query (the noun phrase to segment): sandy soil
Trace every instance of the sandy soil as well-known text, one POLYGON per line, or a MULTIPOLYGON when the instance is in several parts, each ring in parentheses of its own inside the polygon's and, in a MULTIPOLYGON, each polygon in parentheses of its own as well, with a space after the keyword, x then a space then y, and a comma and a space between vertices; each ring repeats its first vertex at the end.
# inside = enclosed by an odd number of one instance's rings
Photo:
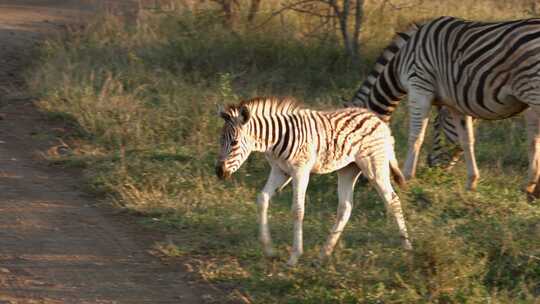
POLYGON ((84 196, 77 189, 79 174, 75 172, 68 172, 49 166, 36 155, 59 143, 53 133, 62 131, 49 124, 33 106, 31 97, 25 94, 19 73, 28 63, 29 51, 46 35, 61 31, 66 25, 83 20, 95 10, 97 1, 53 0, 0 0, 0 304, 14 303, 205 303, 207 298, 216 299, 216 294, 209 296, 207 287, 189 281, 181 266, 167 265, 147 253, 154 241, 161 236, 136 224, 128 217, 101 206, 94 199, 84 196))

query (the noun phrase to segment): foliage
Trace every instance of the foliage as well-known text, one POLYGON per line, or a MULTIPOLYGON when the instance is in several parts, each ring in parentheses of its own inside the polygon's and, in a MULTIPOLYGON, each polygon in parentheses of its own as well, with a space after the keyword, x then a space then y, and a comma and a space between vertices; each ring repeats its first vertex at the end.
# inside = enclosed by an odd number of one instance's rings
MULTIPOLYGON (((256 95, 293 95, 316 107, 340 106, 340 96, 350 96, 368 69, 380 48, 393 32, 416 17, 452 13, 469 17, 508 18, 521 14, 505 7, 485 9, 486 1, 478 0, 465 12, 457 1, 437 2, 426 1, 424 6, 406 11, 391 11, 378 5, 368 6, 362 34, 365 44, 362 61, 356 67, 347 63, 334 39, 311 39, 302 34, 308 24, 302 18, 289 15, 280 23, 272 21, 257 31, 224 29, 215 11, 148 11, 134 24, 129 25, 114 16, 103 16, 82 32, 71 33, 67 39, 48 41, 42 48, 39 66, 28 73, 28 83, 40 98, 39 106, 53 117, 64 120, 75 131, 70 143, 76 145, 74 154, 54 161, 82 165, 86 170, 90 190, 103 195, 119 207, 146 215, 144 222, 171 232, 175 237, 154 247, 169 256, 201 257, 192 261, 203 278, 260 303, 534 303, 540 295, 540 210, 538 205, 529 205, 519 189, 524 180, 527 160, 522 119, 517 118, 500 122, 482 123, 478 132, 478 158, 483 176, 477 193, 464 192, 465 171, 462 165, 453 173, 422 167, 416 180, 400 193, 415 248, 411 254, 402 252, 396 226, 386 218, 382 202, 370 187, 359 185, 355 194, 356 208, 332 259, 322 267, 313 263, 336 215, 336 178, 332 175, 314 177, 309 188, 305 229, 306 253, 298 267, 289 270, 284 263, 290 243, 291 221, 289 214, 290 189, 279 195, 272 203, 270 225, 280 254, 276 260, 265 260, 258 244, 254 199, 268 171, 262 156, 253 155, 232 181, 220 182, 213 176, 220 122, 215 113, 216 105, 256 95)), ((406 118, 403 106, 392 120, 400 160, 406 150, 406 118)))

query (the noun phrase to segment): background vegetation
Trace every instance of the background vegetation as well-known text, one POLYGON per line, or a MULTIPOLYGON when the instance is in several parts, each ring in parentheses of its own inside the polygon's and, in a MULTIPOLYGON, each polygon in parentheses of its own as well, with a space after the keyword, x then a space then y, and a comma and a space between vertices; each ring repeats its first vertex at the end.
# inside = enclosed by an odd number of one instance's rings
MULTIPOLYGON (((534 1, 506 2, 492 0, 393 2, 381 0, 363 1, 356 62, 344 46, 342 32, 335 18, 318 14, 328 8, 329 1, 295 10, 281 8, 291 4, 275 0, 262 3, 254 16, 250 16, 249 3, 234 2, 235 16, 230 23, 220 1, 201 3, 190 2, 143 10, 133 19, 105 14, 84 30, 48 41, 41 47, 39 65, 28 74, 28 84, 40 98, 38 104, 52 119, 61 120, 72 130, 68 139, 73 152, 68 155, 51 159, 60 164, 85 168, 89 191, 131 212, 144 215, 142 221, 170 232, 170 239, 154 247, 161 255, 185 257, 203 278, 219 285, 234 298, 249 303, 540 303, 540 207, 527 202, 521 188, 525 180, 527 161, 523 119, 519 118, 479 125, 477 154, 483 176, 477 193, 464 191, 465 175, 463 163, 452 174, 422 165, 418 178, 400 193, 415 248, 413 253, 402 252, 395 224, 386 217, 382 202, 369 186, 357 186, 353 215, 331 261, 322 267, 312 264, 336 216, 336 178, 332 175, 314 177, 309 188, 305 226, 306 253, 299 266, 290 270, 284 263, 291 242, 290 189, 276 197, 271 206, 271 229, 280 254, 277 260, 264 259, 257 238, 255 195, 264 183, 268 169, 261 155, 254 155, 230 182, 220 182, 212 174, 221 122, 215 114, 216 105, 258 95, 292 95, 317 108, 340 107, 342 96, 351 97, 379 52, 395 32, 412 21, 439 15, 452 15, 481 20, 494 20, 528 17, 535 13, 534 1)), ((402 160, 406 147, 406 119, 403 105, 392 122, 399 155, 402 160)))

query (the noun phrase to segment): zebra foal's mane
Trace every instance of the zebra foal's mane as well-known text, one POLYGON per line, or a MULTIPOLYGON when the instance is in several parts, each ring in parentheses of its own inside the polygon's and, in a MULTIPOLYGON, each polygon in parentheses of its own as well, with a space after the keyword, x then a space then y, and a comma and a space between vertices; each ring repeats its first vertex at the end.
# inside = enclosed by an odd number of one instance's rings
POLYGON ((304 109, 305 107, 293 97, 283 97, 272 96, 268 97, 256 97, 246 100, 244 100, 237 104, 230 104, 225 107, 225 111, 229 113, 233 113, 241 110, 244 106, 251 110, 258 109, 262 107, 269 107, 273 113, 278 113, 282 114, 293 113, 300 109, 304 109))

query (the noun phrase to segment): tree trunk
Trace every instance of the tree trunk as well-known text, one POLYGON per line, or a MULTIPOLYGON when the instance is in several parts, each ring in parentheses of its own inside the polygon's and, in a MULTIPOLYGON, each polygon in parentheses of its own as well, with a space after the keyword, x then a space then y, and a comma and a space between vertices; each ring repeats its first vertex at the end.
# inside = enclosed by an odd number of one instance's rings
POLYGON ((363 19, 363 12, 364 0, 356 0, 355 15, 355 19, 353 39, 353 53, 351 58, 353 62, 353 63, 357 63, 359 58, 360 48, 360 33, 362 25, 363 19))
POLYGON ((232 28, 234 24, 234 19, 233 4, 233 0, 223 0, 221 1, 222 5, 222 9, 224 14, 224 21, 225 25, 229 28, 232 28))
POLYGON ((233 7, 237 4, 236 1, 238 0, 210 0, 220 5, 223 13, 223 22, 226 27, 232 29, 236 20, 236 16, 235 7, 233 7))
POLYGON ((363 19, 363 10, 364 0, 353 0, 354 4, 354 24, 353 33, 350 32, 349 23, 349 18, 351 15, 351 0, 343 0, 341 9, 336 0, 331 0, 327 3, 333 8, 338 20, 346 52, 354 65, 358 62, 359 51, 360 45, 359 40, 359 36, 363 19))
POLYGON ((330 0, 330 4, 333 8, 338 19, 340 27, 340 32, 341 32, 346 53, 352 59, 353 51, 353 46, 351 43, 348 27, 348 18, 350 11, 350 0, 343 0, 343 4, 341 10, 336 0, 330 0))
POLYGON ((261 0, 251 0, 250 6, 248 14, 248 21, 251 25, 252 24, 260 8, 260 6, 261 0))

